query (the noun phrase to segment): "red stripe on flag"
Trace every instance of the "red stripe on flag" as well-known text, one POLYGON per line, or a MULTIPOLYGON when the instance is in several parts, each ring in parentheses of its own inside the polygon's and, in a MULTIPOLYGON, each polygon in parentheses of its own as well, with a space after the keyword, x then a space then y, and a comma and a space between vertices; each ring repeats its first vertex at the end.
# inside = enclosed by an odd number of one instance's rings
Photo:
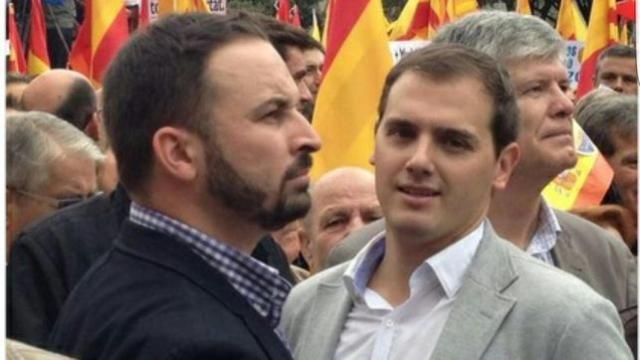
POLYGON ((327 39, 326 59, 323 72, 328 72, 333 61, 345 40, 369 3, 369 0, 331 0, 328 31, 326 29, 327 39))
POLYGON ((79 29, 78 34, 69 54, 69 62, 70 68, 83 74, 88 78, 91 78, 91 23, 90 18, 92 2, 88 0, 85 4, 85 18, 79 29))
POLYGON ((594 165, 589 174, 574 203, 573 208, 583 208, 600 204, 606 193, 613 178, 613 173, 609 165, 601 154, 599 154, 594 165))
POLYGON ((126 10, 122 8, 104 35, 97 48, 93 58, 93 69, 91 78, 98 82, 102 83, 102 76, 111 61, 126 41, 128 37, 128 28, 126 10))
POLYGON ((603 50, 604 49, 599 49, 592 54, 587 60, 583 62, 581 66, 578 86, 576 91, 576 95, 579 99, 593 89, 593 79, 595 75, 596 66, 598 57, 603 50))
POLYGON ((421 2, 416 6, 416 10, 409 29, 408 28, 407 34, 397 40, 408 40, 414 38, 418 32, 427 28, 429 23, 429 12, 430 8, 427 2, 421 2))

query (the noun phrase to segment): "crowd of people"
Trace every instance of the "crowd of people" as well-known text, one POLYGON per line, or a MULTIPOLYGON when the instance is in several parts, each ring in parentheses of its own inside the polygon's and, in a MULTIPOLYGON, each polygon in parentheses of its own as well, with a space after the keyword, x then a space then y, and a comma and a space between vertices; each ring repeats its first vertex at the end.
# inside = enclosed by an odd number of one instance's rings
POLYGON ((431 45, 407 54, 387 74, 375 127, 374 172, 354 167, 336 168, 311 182, 312 156, 323 144, 312 126, 314 105, 322 81, 324 47, 304 31, 268 17, 243 12, 222 16, 200 13, 170 15, 134 33, 110 65, 99 90, 86 77, 68 69, 54 69, 33 78, 12 74, 7 75, 7 332, 9 353, 39 352, 53 358, 108 359, 631 359, 637 356, 637 78, 635 49, 616 44, 601 54, 594 80, 595 90, 574 104, 566 69, 564 42, 552 27, 536 17, 500 11, 479 11, 442 27, 431 45), (573 118, 580 124, 615 172, 611 186, 601 205, 564 212, 551 207, 541 195, 544 186, 576 163, 581 149, 574 146, 573 118))

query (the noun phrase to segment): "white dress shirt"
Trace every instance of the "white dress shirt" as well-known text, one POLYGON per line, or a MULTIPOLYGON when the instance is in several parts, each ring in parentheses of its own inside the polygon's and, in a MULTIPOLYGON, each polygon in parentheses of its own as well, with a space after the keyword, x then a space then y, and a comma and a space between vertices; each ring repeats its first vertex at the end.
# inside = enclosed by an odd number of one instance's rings
POLYGON ((394 308, 380 295, 366 286, 384 255, 385 247, 385 233, 378 234, 354 259, 345 272, 344 282, 354 304, 347 318, 335 355, 335 359, 401 359, 405 360, 418 359, 428 359, 433 351, 461 286, 467 269, 480 243, 485 225, 482 223, 468 235, 429 258, 414 271, 409 280, 410 296, 404 303, 394 308))

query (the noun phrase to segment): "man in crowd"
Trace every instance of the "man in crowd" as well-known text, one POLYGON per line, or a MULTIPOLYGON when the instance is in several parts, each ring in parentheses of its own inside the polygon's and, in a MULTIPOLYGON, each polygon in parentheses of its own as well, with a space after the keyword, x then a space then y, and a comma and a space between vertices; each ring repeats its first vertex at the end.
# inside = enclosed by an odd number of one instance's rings
POLYGON ((77 203, 94 194, 96 187, 96 168, 103 159, 103 155, 93 141, 70 124, 52 115, 41 112, 27 112, 8 116, 6 125, 7 185, 7 244, 11 243, 15 235, 28 225, 63 207, 77 203))
POLYGON ((307 74, 305 80, 308 87, 315 101, 317 96, 323 73, 323 69, 325 58, 325 54, 324 50, 320 44, 316 42, 314 47, 303 51, 303 55, 305 60, 307 74))
POLYGON ((632 215, 633 220, 637 218, 637 109, 637 97, 628 95, 619 95, 608 90, 602 89, 580 101, 580 110, 576 112, 576 119, 612 167, 614 172, 612 193, 606 201, 619 204, 626 208, 632 215))
POLYGON ((301 99, 299 108, 305 117, 310 121, 313 114, 313 106, 315 98, 308 83, 308 79, 307 64, 304 52, 313 49, 322 49, 322 45, 320 44, 307 33, 300 29, 265 16, 259 16, 258 18, 273 45, 284 60, 292 76, 298 87, 301 99))
POLYGON ((7 73, 6 80, 6 85, 5 89, 6 95, 6 109, 15 110, 19 110, 23 91, 27 86, 31 80, 31 76, 11 72, 7 73))
POLYGON ((518 126, 516 100, 506 74, 488 55, 458 45, 432 45, 407 56, 392 69, 386 80, 379 108, 380 119, 376 125, 374 155, 376 189, 386 221, 385 229, 350 262, 318 274, 294 288, 285 305, 283 325, 296 358, 339 359, 371 358, 436 359, 570 358, 575 359, 630 358, 615 308, 581 281, 555 268, 534 260, 498 236, 486 219, 492 194, 505 187, 519 156, 519 146, 515 143, 518 126))
MULTIPOLYGON (((467 16, 442 28, 433 41, 437 43, 457 43, 477 49, 492 56, 507 69, 516 92, 521 128, 517 141, 521 149, 521 158, 505 188, 496 190, 491 202, 489 217, 497 233, 534 257, 575 275, 613 303, 619 311, 637 306, 637 266, 634 258, 624 243, 603 229, 574 215, 552 209, 541 196, 542 189, 562 171, 575 165, 577 159, 573 142, 571 116, 574 107, 564 93, 569 84, 564 62, 565 44, 554 29, 540 19, 511 12, 483 11, 467 16)), ((384 225, 380 221, 346 239, 326 263, 330 265, 341 262, 351 257, 368 242, 370 234, 378 232, 384 225)))
POLYGON ((105 76, 104 87, 106 128, 117 159, 120 178, 132 199, 131 212, 111 250, 84 278, 67 301, 51 337, 52 348, 80 358, 159 358, 171 354, 178 358, 202 358, 212 354, 220 358, 260 358, 283 359, 291 357, 275 330, 280 316, 280 309, 290 285, 273 269, 249 257, 261 235, 305 214, 311 204, 307 191, 310 154, 320 147, 319 137, 296 109, 299 99, 298 90, 281 58, 255 22, 245 15, 222 17, 194 13, 166 17, 133 37, 116 58, 105 76))
POLYGON ((637 95, 638 91, 638 82, 636 62, 636 49, 632 47, 624 45, 617 44, 611 46, 602 52, 598 58, 596 69, 596 73, 593 80, 596 87, 603 85, 612 89, 620 93, 637 95))
POLYGON ((83 75, 75 71, 63 69, 54 69, 41 74, 31 81, 24 91, 22 97, 22 110, 30 111, 34 110, 47 112, 67 121, 96 141, 98 140, 98 125, 94 115, 96 111, 96 97, 90 81, 83 75))
POLYGON ((313 274, 321 270, 327 255, 338 243, 353 231, 382 217, 379 203, 375 191, 375 180, 373 174, 363 168, 345 167, 333 170, 325 174, 313 183, 311 190, 312 205, 303 222, 304 227, 302 253, 310 268, 310 273, 313 274))

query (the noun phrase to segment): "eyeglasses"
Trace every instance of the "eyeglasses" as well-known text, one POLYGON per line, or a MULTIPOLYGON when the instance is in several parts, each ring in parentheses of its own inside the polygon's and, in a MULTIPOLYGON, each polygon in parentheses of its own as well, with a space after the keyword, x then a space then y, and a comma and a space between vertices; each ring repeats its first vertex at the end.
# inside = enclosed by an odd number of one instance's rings
POLYGON ((75 196, 63 198, 59 198, 51 197, 26 191, 14 189, 15 192, 24 196, 31 198, 35 200, 46 204, 52 207, 57 209, 61 209, 81 202, 89 198, 102 194, 102 192, 93 193, 87 196, 75 196))

